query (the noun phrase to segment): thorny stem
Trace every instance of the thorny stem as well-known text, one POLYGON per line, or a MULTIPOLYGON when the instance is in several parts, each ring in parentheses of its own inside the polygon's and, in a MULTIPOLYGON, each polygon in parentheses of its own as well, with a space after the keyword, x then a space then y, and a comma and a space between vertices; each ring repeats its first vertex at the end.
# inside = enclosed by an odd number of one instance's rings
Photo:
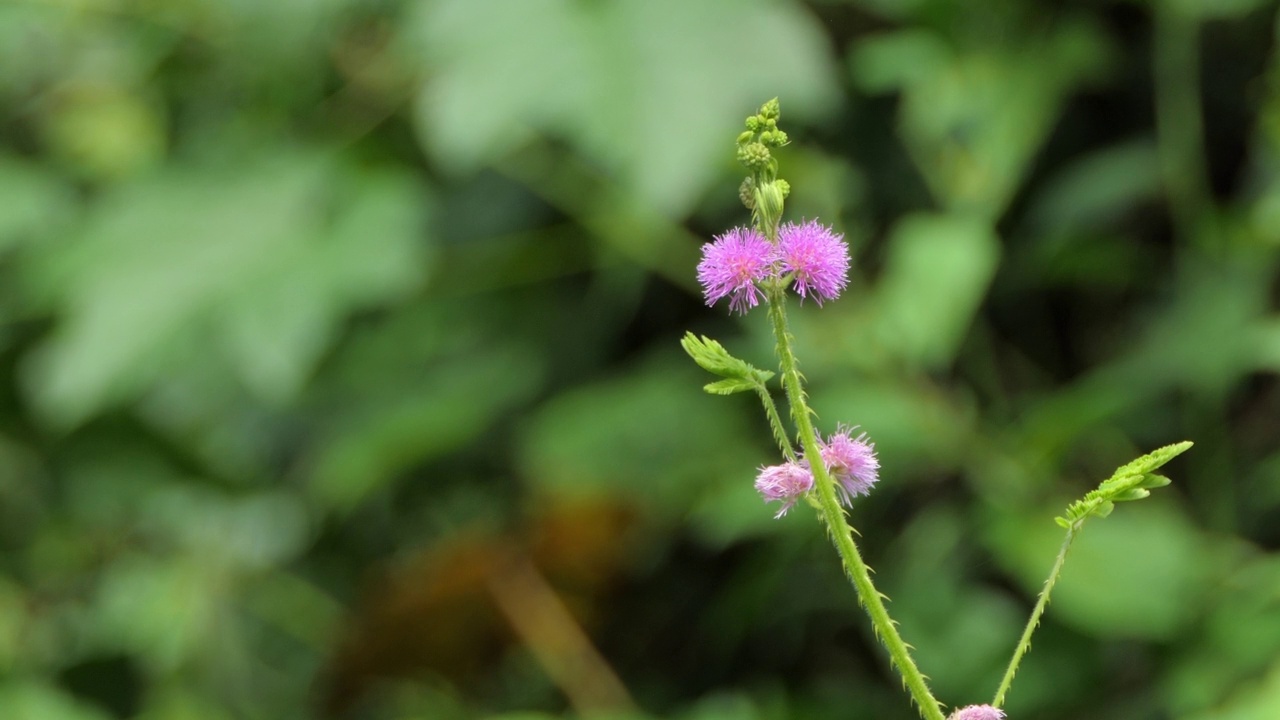
POLYGON ((793 462, 797 460, 789 435, 766 385, 758 382, 756 389, 764 407, 775 440, 788 460, 793 462))
POLYGON ((1021 660, 1030 647, 1031 638, 1049 602, 1050 594, 1060 575, 1069 549, 1076 535, 1082 526, 1081 521, 1069 527, 1056 559, 1026 626, 1017 647, 996 693, 992 705, 997 708, 1002 706, 1021 660))
MULTIPOLYGON (((838 502, 833 480, 821 461, 809 463, 814 475, 819 502, 819 510, 861 602, 870 617, 877 636, 888 651, 893 666, 897 669, 925 720, 945 720, 939 704, 928 688, 925 678, 910 657, 908 645, 902 639, 884 604, 886 597, 877 591, 872 581, 869 568, 861 557, 852 536, 853 530, 838 502)), ((806 457, 819 458, 820 454, 797 362, 793 353, 785 313, 785 297, 780 288, 774 287, 769 294, 769 312, 776 338, 783 384, 787 394, 800 441, 806 457)))

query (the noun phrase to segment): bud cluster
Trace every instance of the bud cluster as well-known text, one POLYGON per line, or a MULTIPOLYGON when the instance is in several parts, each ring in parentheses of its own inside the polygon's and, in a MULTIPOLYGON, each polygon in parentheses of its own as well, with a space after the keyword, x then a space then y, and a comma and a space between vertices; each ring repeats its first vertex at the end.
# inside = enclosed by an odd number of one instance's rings
POLYGON ((789 184, 777 177, 777 162, 769 149, 788 145, 789 137, 778 126, 780 115, 779 105, 776 98, 764 104, 756 114, 746 118, 746 130, 738 135, 737 159, 750 171, 750 186, 745 182, 740 190, 740 198, 745 206, 753 212, 760 224, 766 227, 776 227, 782 216, 783 202, 790 192, 789 184))

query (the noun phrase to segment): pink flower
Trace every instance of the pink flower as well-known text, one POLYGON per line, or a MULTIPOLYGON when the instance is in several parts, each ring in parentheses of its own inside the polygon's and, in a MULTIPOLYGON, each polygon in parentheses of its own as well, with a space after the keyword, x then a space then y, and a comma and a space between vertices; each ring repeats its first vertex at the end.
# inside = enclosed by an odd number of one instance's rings
POLYGON ((813 487, 813 476, 810 469, 796 462, 788 462, 781 465, 762 467, 755 482, 755 488, 762 496, 766 502, 780 501, 784 504, 774 518, 780 518, 791 508, 798 499, 813 487))
POLYGON ((853 428, 841 426, 836 433, 830 436, 826 442, 819 441, 821 458, 836 484, 844 505, 851 506, 854 495, 868 495, 872 487, 878 480, 879 463, 874 450, 874 445, 866 440, 866 434, 862 433, 855 439, 851 435, 853 428))
POLYGON ((730 309, 741 314, 758 304, 761 292, 755 284, 775 275, 776 249, 766 238, 754 229, 744 228, 733 228, 702 247, 702 259, 697 268, 698 280, 702 284, 708 306, 727 296, 730 296, 730 309))
POLYGON ((989 705, 972 705, 957 710, 950 716, 948 720, 1003 720, 1006 716, 1004 712, 989 705))
POLYGON ((812 296, 820 306, 824 300, 834 300, 846 286, 850 260, 848 248, 840 235, 815 220, 801 224, 785 223, 779 230, 779 252, 782 273, 792 273, 795 291, 803 298, 812 296))

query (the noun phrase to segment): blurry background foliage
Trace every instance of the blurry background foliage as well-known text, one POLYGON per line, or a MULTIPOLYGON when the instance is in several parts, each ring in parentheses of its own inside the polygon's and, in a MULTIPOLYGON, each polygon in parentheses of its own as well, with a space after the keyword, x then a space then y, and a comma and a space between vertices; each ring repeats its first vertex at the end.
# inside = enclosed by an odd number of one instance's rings
POLYGON ((913 717, 820 529, 803 508, 776 522, 750 487, 755 468, 777 456, 752 397, 710 397, 677 342, 686 329, 714 336, 758 366, 773 364, 766 322, 704 307, 693 277, 700 241, 745 219, 732 147, 743 117, 777 94, 794 144, 781 152, 791 219, 819 217, 846 233, 857 261, 850 289, 839 302, 791 316, 822 428, 858 423, 879 443, 884 481, 852 514, 878 578, 941 699, 958 704, 988 699, 1060 539, 1053 517, 1118 465, 1160 444, 1190 438, 1197 446, 1168 469, 1173 487, 1088 526, 1009 700, 1013 718, 1272 720, 1280 716, 1280 83, 1275 3, 1247 0, 855 0, 281 0, 2 0, 0 25, 0 716, 16 720, 543 719, 574 715, 695 720, 913 717))

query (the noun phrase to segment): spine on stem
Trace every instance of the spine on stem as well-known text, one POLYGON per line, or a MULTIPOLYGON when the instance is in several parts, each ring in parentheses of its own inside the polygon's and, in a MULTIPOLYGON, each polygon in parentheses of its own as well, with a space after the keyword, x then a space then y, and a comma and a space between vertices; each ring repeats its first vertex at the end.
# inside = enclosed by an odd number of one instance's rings
POLYGON ((816 459, 809 463, 814 476, 820 513, 863 607, 870 617, 875 633, 888 652, 892 665, 896 668, 925 720, 945 720, 939 704, 930 691, 925 678, 915 664, 884 603, 885 597, 875 587, 870 575, 870 569, 862 558, 853 539, 853 531, 837 498, 834 481, 823 463, 797 362, 791 348, 791 341, 785 316, 784 297, 781 292, 771 292, 769 299, 769 312, 775 334, 782 378, 801 445, 806 457, 816 459))

